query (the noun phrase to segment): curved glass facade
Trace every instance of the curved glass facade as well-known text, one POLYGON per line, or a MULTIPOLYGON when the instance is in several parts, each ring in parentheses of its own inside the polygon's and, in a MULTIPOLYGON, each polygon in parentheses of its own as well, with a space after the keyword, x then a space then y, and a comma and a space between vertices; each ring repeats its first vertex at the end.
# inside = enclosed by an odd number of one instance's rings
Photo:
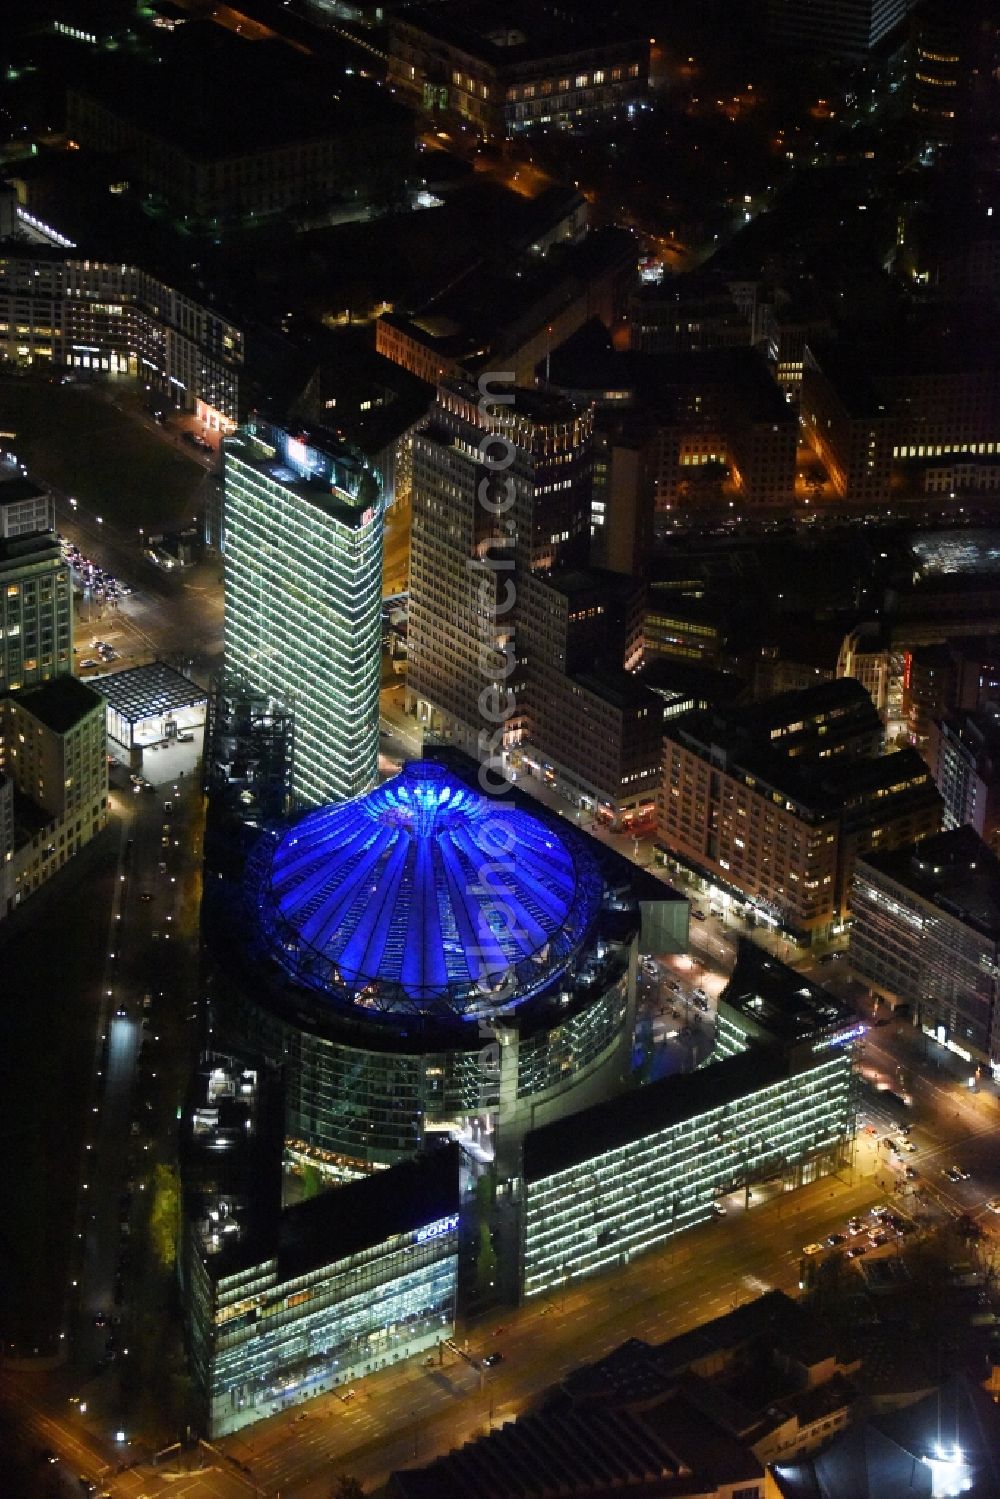
POLYGON ((481 1018, 508 1012, 554 980, 587 942, 602 901, 603 882, 592 860, 545 823, 512 805, 498 803, 455 779, 436 763, 414 762, 391 781, 345 805, 328 806, 306 815, 277 840, 265 834, 248 870, 248 894, 264 943, 291 979, 342 1004, 365 1011, 481 1018))
POLYGON ((626 1067, 630 1045, 630 986, 627 950, 607 956, 597 984, 560 991, 572 994, 572 1009, 550 1023, 528 1010, 475 1034, 453 1024, 449 1035, 439 1030, 421 1046, 420 1028, 366 1037, 322 1031, 243 992, 234 993, 236 1031, 245 1044, 283 1066, 286 1136, 361 1167, 404 1160, 424 1147, 429 1133, 490 1115, 500 1133, 516 1137, 531 1119, 530 1106, 545 1098, 553 1102, 564 1095, 567 1110, 577 1086, 597 1068, 613 1064, 617 1055, 626 1067), (501 1067, 510 1085, 501 1086, 501 1067))
POLYGON ((551 1090, 568 1081, 600 1059, 602 1055, 619 1037, 625 1024, 628 999, 628 976, 624 974, 589 1006, 569 1018, 561 1025, 521 1040, 518 1059, 517 1095, 520 1100, 551 1090))

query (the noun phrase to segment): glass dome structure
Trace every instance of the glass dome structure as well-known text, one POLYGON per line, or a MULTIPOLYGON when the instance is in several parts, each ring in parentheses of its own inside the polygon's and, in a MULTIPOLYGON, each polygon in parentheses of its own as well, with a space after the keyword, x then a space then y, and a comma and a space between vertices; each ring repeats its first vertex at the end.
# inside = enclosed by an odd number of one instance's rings
POLYGON ((265 835, 248 865, 248 895, 265 948, 294 981, 341 1004, 376 1012, 471 1018, 512 1008, 556 978, 586 944, 602 901, 603 880, 591 857, 549 825, 509 802, 484 796, 432 762, 411 762, 398 776, 358 799, 309 812, 278 836, 265 835))

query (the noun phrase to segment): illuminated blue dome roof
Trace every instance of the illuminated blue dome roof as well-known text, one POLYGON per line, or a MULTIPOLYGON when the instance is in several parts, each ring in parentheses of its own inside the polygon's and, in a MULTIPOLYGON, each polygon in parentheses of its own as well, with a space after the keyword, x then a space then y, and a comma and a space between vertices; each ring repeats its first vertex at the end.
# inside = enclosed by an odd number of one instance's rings
POLYGON ((477 1015, 511 1007, 552 980, 568 964, 587 939, 602 898, 602 880, 592 860, 546 824, 506 801, 483 796, 431 762, 416 762, 366 796, 307 813, 279 838, 265 837, 247 872, 251 897, 269 951, 296 982, 372 1011, 477 1015))

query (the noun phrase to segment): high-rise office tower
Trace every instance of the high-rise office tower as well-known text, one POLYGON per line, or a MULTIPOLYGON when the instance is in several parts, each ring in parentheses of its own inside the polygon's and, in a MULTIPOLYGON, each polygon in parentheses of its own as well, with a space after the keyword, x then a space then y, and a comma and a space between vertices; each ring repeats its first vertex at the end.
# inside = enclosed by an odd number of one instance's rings
POLYGON ((0 462, 0 695, 71 672, 73 619, 70 573, 54 529, 52 498, 10 464, 0 462))
POLYGON ((358 453, 325 433, 297 433, 255 418, 224 441, 225 653, 228 672, 294 715, 293 795, 300 806, 314 806, 355 796, 372 786, 377 774, 380 667, 383 502, 380 478, 358 453))
POLYGON ((592 416, 563 398, 497 384, 495 401, 484 397, 475 387, 457 381, 443 384, 426 427, 413 438, 413 506, 407 704, 424 724, 439 727, 471 753, 482 753, 482 734, 495 754, 499 736, 508 744, 519 736, 524 710, 522 671, 517 642, 519 577, 586 566, 589 550, 592 416))

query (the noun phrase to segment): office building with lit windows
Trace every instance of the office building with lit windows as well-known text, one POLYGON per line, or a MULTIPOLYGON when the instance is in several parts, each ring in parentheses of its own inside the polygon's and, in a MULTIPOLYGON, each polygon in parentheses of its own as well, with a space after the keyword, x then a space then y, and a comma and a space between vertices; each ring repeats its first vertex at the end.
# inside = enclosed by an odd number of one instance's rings
POLYGON ((551 785, 572 804, 619 828, 654 819, 662 705, 634 674, 641 654, 641 590, 629 576, 586 568, 590 544, 593 417, 586 405, 551 393, 499 386, 495 398, 486 401, 468 382, 442 383, 430 419, 413 443, 413 515, 406 707, 421 724, 479 758, 492 757, 514 775, 529 774, 551 785), (492 470, 489 465, 508 455, 510 465, 492 470))
POLYGON ((455 0, 443 5, 410 7, 390 21, 389 82, 403 97, 426 110, 451 113, 485 137, 505 137, 539 126, 589 123, 641 99, 648 89, 649 38, 638 26, 632 34, 569 17, 552 4, 496 6, 491 0, 459 5, 455 0))
POLYGON ((181 1273, 188 1355, 208 1434, 218 1437, 434 1347, 454 1333, 458 1254, 459 1178, 458 1147, 446 1144, 417 1160, 282 1208, 279 1202, 281 1175, 280 1085, 265 1066, 214 1053, 202 1057, 180 1131, 185 1215, 181 1273))
POLYGON ((840 1168, 849 1157, 855 1128, 854 1051, 863 1029, 846 1005, 743 938, 733 973, 719 1001, 716 1049, 708 1063, 693 1073, 672 1076, 529 1133, 524 1144, 521 1202, 522 1291, 525 1299, 629 1262, 633 1257, 710 1218, 719 1197, 737 1191, 788 1189, 840 1168))
POLYGON ((384 503, 379 476, 361 455, 326 434, 294 433, 261 420, 254 420, 224 440, 225 655, 228 672, 294 715, 293 796, 302 807, 314 807, 357 796, 374 784, 377 773, 384 503))
POLYGON ((856 856, 872 848, 893 848, 941 828, 941 800, 926 764, 914 748, 879 755, 882 734, 878 715, 865 688, 849 677, 785 693, 758 704, 705 710, 665 722, 664 779, 660 795, 659 835, 662 855, 694 871, 712 889, 746 907, 753 920, 785 931, 805 943, 839 930, 850 910, 851 874, 856 856))
POLYGON ((87 374, 127 374, 141 379, 179 409, 193 410, 210 428, 228 430, 239 420, 245 334, 231 320, 196 297, 133 264, 74 256, 71 247, 61 249, 18 239, 4 242, 0 256, 0 358, 23 367, 62 368, 87 374))
POLYGON ((852 901, 854 918, 850 934, 849 958, 854 974, 875 995, 893 1006, 906 1005, 925 1033, 975 1067, 1000 1067, 1000 861, 969 826, 964 825, 889 852, 868 853, 856 863, 852 901))
POLYGON ((944 827, 949 830, 969 825, 994 853, 1000 852, 1000 719, 994 710, 958 712, 930 725, 926 755, 944 802, 944 827))
MULTIPOLYGON (((588 556, 592 415, 572 402, 497 382, 488 398, 466 381, 442 384, 428 422, 413 438, 413 507, 406 707, 421 723, 478 756, 480 733, 494 738, 498 724, 483 715, 484 690, 497 695, 497 702, 519 699, 520 668, 510 669, 516 650, 518 577, 585 565, 588 556), (486 465, 508 462, 506 469, 486 465)), ((520 736, 520 714, 503 714, 501 740, 508 744, 520 736)))
POLYGON ((1000 454, 1000 384, 995 361, 996 330, 987 312, 975 323, 968 316, 938 317, 930 311, 892 335, 853 343, 815 340, 805 346, 801 406, 804 438, 826 467, 836 494, 847 502, 882 503, 889 499, 892 479, 904 463, 923 470, 948 460, 969 466, 978 458, 988 463, 1000 454))

